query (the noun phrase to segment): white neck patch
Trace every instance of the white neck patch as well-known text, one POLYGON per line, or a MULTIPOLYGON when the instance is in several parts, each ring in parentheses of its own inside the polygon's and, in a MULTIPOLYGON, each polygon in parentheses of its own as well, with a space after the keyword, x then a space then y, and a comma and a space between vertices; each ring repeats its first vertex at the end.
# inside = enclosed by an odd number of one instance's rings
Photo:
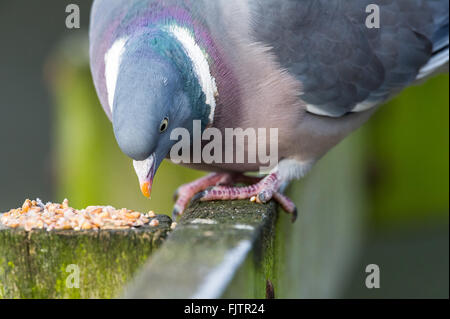
POLYGON ((122 56, 125 50, 125 45, 128 38, 122 38, 115 41, 111 47, 106 53, 104 58, 105 62, 105 72, 106 86, 109 106, 112 114, 113 111, 114 99, 115 92, 118 76, 122 56))
POLYGON ((211 74, 207 58, 207 55, 196 42, 192 33, 189 29, 172 24, 168 28, 168 30, 181 44, 192 62, 195 74, 201 86, 202 90, 206 97, 206 102, 211 108, 209 119, 210 123, 213 123, 216 104, 215 98, 218 94, 215 78, 211 74))

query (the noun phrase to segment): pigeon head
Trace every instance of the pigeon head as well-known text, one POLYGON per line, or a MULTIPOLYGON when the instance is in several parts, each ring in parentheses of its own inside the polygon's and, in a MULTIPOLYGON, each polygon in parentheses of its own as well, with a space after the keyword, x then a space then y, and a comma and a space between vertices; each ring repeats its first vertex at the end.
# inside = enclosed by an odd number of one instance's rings
MULTIPOLYGON (((193 121, 200 120, 204 128, 208 123, 211 109, 207 102, 199 80, 193 71, 193 63, 181 42, 169 33, 159 32, 137 36, 119 41, 120 47, 115 54, 120 55, 119 59, 115 58, 120 64, 117 70, 113 101, 109 101, 112 106, 112 119, 115 137, 121 150, 132 159, 144 195, 150 197, 153 178, 160 164, 168 155, 172 147, 178 140, 171 140, 171 132, 178 128, 185 128, 192 133, 193 121)), ((108 74, 108 54, 106 60, 106 74, 108 74)))

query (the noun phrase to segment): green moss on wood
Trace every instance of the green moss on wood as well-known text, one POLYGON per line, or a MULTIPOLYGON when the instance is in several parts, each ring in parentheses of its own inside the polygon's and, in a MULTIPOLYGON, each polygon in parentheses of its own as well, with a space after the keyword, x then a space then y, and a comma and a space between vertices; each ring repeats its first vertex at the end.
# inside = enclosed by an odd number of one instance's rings
POLYGON ((129 281, 136 270, 144 263, 155 248, 159 247, 167 235, 171 224, 170 218, 164 215, 157 217, 160 222, 158 227, 146 227, 124 230, 80 231, 52 231, 34 230, 28 233, 20 229, 14 229, 0 228, 0 298, 110 298, 118 296, 124 284, 129 281), (75 273, 68 265, 75 265, 79 270, 79 288, 69 288, 66 282, 72 282, 70 275, 75 273))

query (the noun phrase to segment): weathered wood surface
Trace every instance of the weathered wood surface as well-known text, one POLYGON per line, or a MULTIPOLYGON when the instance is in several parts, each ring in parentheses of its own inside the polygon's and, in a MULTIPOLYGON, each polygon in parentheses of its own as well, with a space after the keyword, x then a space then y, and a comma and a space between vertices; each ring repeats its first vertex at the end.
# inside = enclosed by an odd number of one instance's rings
MULTIPOLYGON (((125 297, 130 298, 217 298, 221 296, 234 278, 237 271, 242 265, 250 254, 255 254, 255 258, 268 258, 261 253, 268 250, 267 244, 271 242, 274 237, 274 227, 276 219, 276 206, 273 202, 265 206, 248 201, 241 201, 202 203, 197 203, 188 209, 175 230, 170 236, 163 249, 157 252, 136 278, 125 291, 125 297)), ((263 271, 257 275, 262 279, 267 275, 263 271)))
POLYGON ((135 272, 155 249, 160 246, 170 229, 171 222, 170 218, 160 214, 157 218, 161 224, 156 227, 145 227, 127 230, 75 231, 56 231, 34 230, 26 233, 23 229, 13 229, 0 226, 0 298, 110 298, 117 297, 125 283, 129 281, 135 272), (79 288, 73 286, 76 279, 73 275, 79 271, 79 288))

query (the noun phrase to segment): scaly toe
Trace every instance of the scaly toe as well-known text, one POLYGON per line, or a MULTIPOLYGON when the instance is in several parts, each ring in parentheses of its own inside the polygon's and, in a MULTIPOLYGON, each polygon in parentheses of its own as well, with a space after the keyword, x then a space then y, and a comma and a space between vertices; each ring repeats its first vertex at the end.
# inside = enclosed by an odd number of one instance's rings
POLYGON ((208 191, 209 190, 206 190, 199 192, 192 197, 190 201, 191 204, 202 200, 203 196, 204 198, 208 191))
POLYGON ((298 213, 295 204, 286 196, 280 193, 276 192, 273 195, 273 199, 280 205, 283 210, 292 216, 291 221, 294 222, 296 221, 298 213))

